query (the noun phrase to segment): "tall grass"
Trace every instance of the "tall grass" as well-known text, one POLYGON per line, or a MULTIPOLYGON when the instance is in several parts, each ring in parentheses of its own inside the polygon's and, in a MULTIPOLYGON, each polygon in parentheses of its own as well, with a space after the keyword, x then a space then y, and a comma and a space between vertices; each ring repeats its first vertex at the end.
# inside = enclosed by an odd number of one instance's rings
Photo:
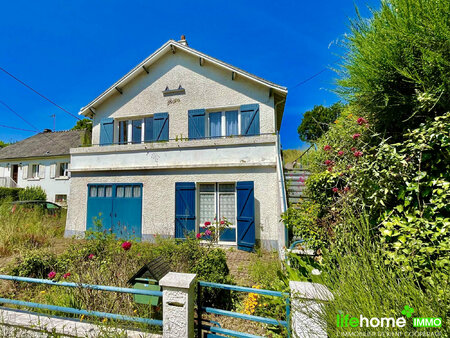
POLYGON ((55 237, 63 237, 66 217, 66 211, 62 210, 60 215, 55 216, 46 214, 42 210, 19 207, 14 208, 9 202, 5 201, 0 204, 0 257, 9 256, 14 252, 26 249, 31 249, 38 248, 49 245, 55 237))
POLYGON ((336 232, 337 242, 330 248, 324 251, 324 265, 323 282, 330 289, 334 296, 334 300, 325 304, 323 316, 326 323, 329 336, 333 337, 342 335, 351 332, 363 336, 375 336, 382 334, 394 333, 399 335, 418 334, 418 330, 425 330, 412 327, 414 317, 442 317, 442 328, 433 331, 440 331, 441 336, 450 335, 449 321, 449 312, 450 308, 448 286, 439 281, 434 285, 425 285, 415 278, 414 274, 407 272, 390 270, 385 264, 382 250, 374 239, 368 222, 365 217, 354 217, 349 212, 347 218, 336 232), (352 317, 358 318, 362 315, 367 318, 378 317, 386 317, 401 318, 405 306, 413 307, 414 311, 413 318, 407 318, 405 327, 375 328, 359 327, 355 328, 348 327, 344 328, 337 327, 337 314, 348 314, 352 317), (437 293, 438 289, 444 289, 443 293, 437 293))

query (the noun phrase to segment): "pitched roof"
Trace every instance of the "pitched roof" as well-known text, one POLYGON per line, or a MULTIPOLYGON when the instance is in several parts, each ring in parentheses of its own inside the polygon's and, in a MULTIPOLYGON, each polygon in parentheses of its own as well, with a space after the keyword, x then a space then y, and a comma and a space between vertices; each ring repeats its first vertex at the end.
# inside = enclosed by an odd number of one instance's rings
POLYGON ((68 130, 70 131, 48 132, 42 132, 21 141, 0 149, 0 160, 36 157, 47 157, 54 156, 69 155, 70 148, 79 147, 82 145, 82 138, 85 131, 83 130, 68 130))
POLYGON ((136 76, 144 72, 148 72, 147 66, 148 67, 166 53, 170 51, 174 52, 179 49, 203 59, 214 64, 219 67, 227 69, 243 77, 261 84, 271 89, 280 96, 285 97, 287 94, 287 88, 276 84, 240 69, 196 50, 188 46, 173 40, 170 40, 152 54, 131 70, 125 75, 105 91, 87 105, 80 110, 79 114, 87 116, 92 116, 91 108, 94 108, 111 95, 118 93, 117 89, 122 87, 136 76))

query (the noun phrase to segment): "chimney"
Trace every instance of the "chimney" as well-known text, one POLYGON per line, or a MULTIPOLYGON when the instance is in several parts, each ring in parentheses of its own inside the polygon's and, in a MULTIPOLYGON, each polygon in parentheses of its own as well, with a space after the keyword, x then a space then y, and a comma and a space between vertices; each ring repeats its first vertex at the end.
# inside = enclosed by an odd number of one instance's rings
POLYGON ((53 131, 50 129, 45 129, 44 128, 43 133, 50 133, 53 131))
POLYGON ((177 42, 183 45, 188 46, 188 43, 187 43, 185 35, 181 35, 181 39, 177 42))

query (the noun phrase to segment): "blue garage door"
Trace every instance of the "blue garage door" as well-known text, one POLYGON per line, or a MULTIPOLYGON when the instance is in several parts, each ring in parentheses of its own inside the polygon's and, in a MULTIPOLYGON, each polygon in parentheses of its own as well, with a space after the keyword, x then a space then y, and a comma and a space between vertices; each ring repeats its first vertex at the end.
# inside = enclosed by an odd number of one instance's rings
POLYGON ((129 239, 131 238, 140 239, 142 235, 142 184, 138 183, 132 184, 88 184, 87 226, 87 230, 94 231, 106 231, 115 234, 118 238, 129 239))

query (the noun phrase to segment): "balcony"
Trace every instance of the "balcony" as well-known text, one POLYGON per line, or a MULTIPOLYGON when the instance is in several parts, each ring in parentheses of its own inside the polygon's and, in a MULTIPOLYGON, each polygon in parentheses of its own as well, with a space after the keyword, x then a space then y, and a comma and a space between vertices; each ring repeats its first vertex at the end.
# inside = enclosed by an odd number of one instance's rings
POLYGON ((277 154, 277 134, 263 134, 262 135, 239 137, 229 137, 189 140, 172 140, 161 142, 99 146, 84 147, 71 149, 71 172, 96 171, 136 170, 151 169, 200 168, 225 167, 263 166, 276 166, 277 154))

